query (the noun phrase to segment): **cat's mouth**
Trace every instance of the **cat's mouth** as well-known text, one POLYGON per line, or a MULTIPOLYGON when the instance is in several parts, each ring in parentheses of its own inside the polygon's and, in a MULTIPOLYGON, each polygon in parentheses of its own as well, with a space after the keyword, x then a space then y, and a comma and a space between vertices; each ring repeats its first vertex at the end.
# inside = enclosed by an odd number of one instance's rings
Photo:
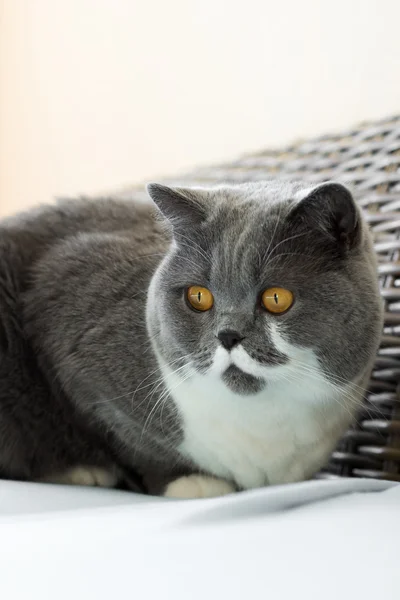
POLYGON ((222 374, 222 379, 226 386, 234 392, 238 394, 247 395, 255 394, 261 391, 266 386, 266 382, 265 380, 246 373, 232 363, 222 374))
POLYGON ((212 364, 208 371, 210 375, 220 378, 229 389, 235 393, 243 395, 248 395, 255 394, 262 390, 267 385, 267 381, 273 374, 268 367, 259 363, 255 360, 240 346, 229 352, 222 347, 218 347, 214 355, 212 364))

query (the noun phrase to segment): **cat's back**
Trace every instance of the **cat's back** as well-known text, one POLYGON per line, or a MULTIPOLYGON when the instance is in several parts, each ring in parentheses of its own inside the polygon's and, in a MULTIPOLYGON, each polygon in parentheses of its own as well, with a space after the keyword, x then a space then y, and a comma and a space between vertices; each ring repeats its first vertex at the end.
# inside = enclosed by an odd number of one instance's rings
MULTIPOLYGON (((111 306, 107 298, 102 299, 100 292, 104 289, 111 295, 115 287, 115 255, 129 258, 137 251, 147 252, 144 248, 157 234, 158 227, 149 205, 111 199, 60 201, 56 204, 42 207, 0 221, 0 476, 27 479, 37 478, 47 472, 57 471, 82 460, 90 464, 97 464, 106 458, 97 441, 88 446, 88 433, 81 434, 82 424, 75 414, 63 393, 54 386, 55 376, 47 377, 48 370, 56 366, 46 361, 46 347, 53 358, 70 344, 82 333, 83 326, 98 325, 99 317, 111 306), (94 286, 93 301, 96 311, 84 313, 83 291, 87 282, 94 286), (49 335, 53 332, 55 340, 65 342, 61 349, 60 342, 51 347, 49 335), (103 246, 109 253, 104 259, 100 251, 103 238, 103 246), (107 266, 111 275, 100 278, 107 266), (64 305, 68 317, 63 318, 64 305), (70 322, 72 331, 65 331, 70 322), (96 260, 98 264, 96 279, 96 260)), ((104 322, 110 324, 112 317, 103 317, 104 322)), ((87 289, 87 305, 92 296, 87 289)))
POLYGON ((69 237, 73 237, 79 234, 128 232, 133 236, 138 232, 151 234, 157 227, 155 222, 151 205, 141 202, 119 200, 112 198, 101 198, 97 199, 79 198, 81 199, 60 200, 54 205, 40 206, 32 210, 12 216, 0 221, 0 246, 3 255, 8 252, 13 252, 13 258, 17 260, 17 255, 26 261, 32 262, 53 245, 69 237))
POLYGON ((108 198, 91 199, 82 198, 70 200, 59 200, 56 204, 43 206, 5 219, 0 222, 0 299, 14 299, 29 287, 32 271, 42 258, 64 243, 69 243, 84 236, 104 236, 113 238, 116 245, 121 238, 129 239, 131 247, 143 251, 147 246, 155 243, 163 237, 161 230, 155 219, 151 205, 146 203, 108 198))
POLYGON ((5 344, 10 351, 9 343, 21 336, 24 328, 23 308, 24 298, 29 297, 29 305, 33 304, 30 291, 35 280, 38 284, 38 289, 32 291, 35 302, 42 300, 39 312, 44 313, 44 304, 58 289, 65 291, 74 282, 68 280, 71 270, 87 280, 94 270, 104 274, 104 280, 99 282, 98 288, 102 289, 107 281, 107 270, 112 280, 119 263, 128 262, 124 270, 133 275, 135 270, 144 267, 150 272, 151 265, 139 260, 132 260, 137 256, 158 252, 166 244, 165 235, 154 217, 151 205, 143 202, 127 201, 110 198, 90 199, 83 198, 74 200, 60 200, 56 204, 41 207, 0 221, 0 329, 3 351, 5 344))

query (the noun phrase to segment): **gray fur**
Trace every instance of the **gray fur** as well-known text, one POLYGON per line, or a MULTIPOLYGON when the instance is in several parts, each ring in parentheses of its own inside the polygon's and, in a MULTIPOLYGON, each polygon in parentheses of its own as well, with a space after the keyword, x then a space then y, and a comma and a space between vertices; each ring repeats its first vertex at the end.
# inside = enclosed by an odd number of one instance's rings
MULTIPOLYGON (((262 365, 284 364, 288 358, 275 348, 263 324, 269 319, 278 319, 290 343, 314 349, 324 373, 334 381, 365 382, 377 348, 382 325, 382 309, 376 278, 376 265, 369 232, 348 190, 336 183, 312 189, 300 184, 269 182, 201 190, 174 190, 153 184, 148 191, 167 220, 156 218, 153 206, 115 199, 66 201, 3 221, 0 229, 0 473, 4 477, 35 481, 79 464, 117 469, 122 481, 133 487, 137 473, 147 491, 158 494, 171 479, 200 470, 177 450, 183 435, 181 420, 162 380, 159 357, 172 368, 207 373, 219 342, 216 336, 224 328, 240 332, 245 350, 262 365), (259 305, 262 290, 277 284, 295 292, 295 306, 283 316, 271 316, 259 305), (194 313, 183 298, 188 285, 204 285, 213 291, 216 302, 212 312, 194 313)), ((269 385, 235 368, 223 376, 227 386, 245 398, 269 385)))

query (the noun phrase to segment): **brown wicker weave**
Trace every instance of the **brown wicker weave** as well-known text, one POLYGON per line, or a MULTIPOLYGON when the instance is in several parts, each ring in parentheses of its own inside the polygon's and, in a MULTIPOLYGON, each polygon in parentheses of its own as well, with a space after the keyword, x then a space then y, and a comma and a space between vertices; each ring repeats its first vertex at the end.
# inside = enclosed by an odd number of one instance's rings
POLYGON ((400 481, 400 237, 400 116, 370 124, 364 124, 341 135, 331 135, 295 144, 281 150, 268 150, 249 155, 228 164, 201 169, 168 182, 172 184, 202 185, 223 182, 237 182, 267 179, 273 177, 317 182, 334 179, 351 185, 373 231, 379 262, 379 275, 382 294, 385 304, 385 320, 381 343, 365 400, 364 407, 354 426, 347 433, 332 456, 329 464, 318 477, 333 477, 339 476, 368 477, 400 481))

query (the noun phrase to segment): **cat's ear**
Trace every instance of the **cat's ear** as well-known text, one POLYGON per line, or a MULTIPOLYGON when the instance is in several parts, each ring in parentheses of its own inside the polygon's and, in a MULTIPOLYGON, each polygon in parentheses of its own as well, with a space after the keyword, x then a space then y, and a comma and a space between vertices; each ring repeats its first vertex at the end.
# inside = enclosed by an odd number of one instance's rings
POLYGON ((297 221, 309 226, 316 228, 338 242, 345 249, 349 249, 355 246, 360 240, 360 220, 359 211, 350 190, 341 183, 329 182, 318 185, 307 192, 305 196, 300 199, 291 212, 289 217, 292 222, 297 221))
POLYGON ((207 215, 208 193, 204 190, 170 187, 164 185, 153 183, 147 184, 147 190, 150 196, 164 217, 170 222, 174 229, 191 227, 200 225, 205 220, 207 215))

